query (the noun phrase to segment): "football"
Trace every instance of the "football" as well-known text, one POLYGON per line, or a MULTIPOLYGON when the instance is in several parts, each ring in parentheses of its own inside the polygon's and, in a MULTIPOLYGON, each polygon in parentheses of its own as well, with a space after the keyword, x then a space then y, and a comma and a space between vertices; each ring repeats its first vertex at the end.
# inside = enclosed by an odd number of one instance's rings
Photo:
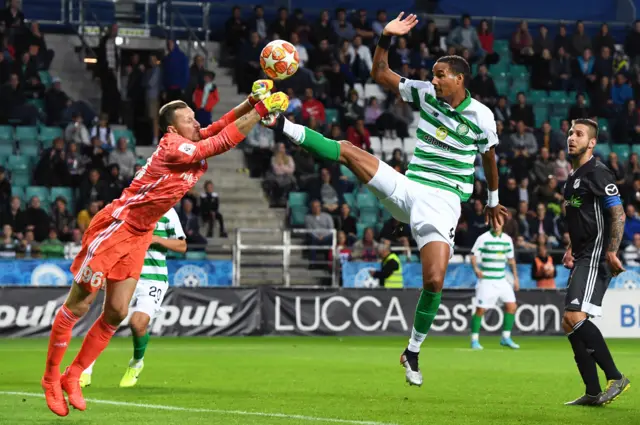
POLYGON ((274 40, 266 45, 263 49, 260 56, 260 64, 263 70, 268 77, 273 80, 283 80, 292 76, 297 71, 299 64, 299 57, 296 48, 289 42, 282 40, 274 40))

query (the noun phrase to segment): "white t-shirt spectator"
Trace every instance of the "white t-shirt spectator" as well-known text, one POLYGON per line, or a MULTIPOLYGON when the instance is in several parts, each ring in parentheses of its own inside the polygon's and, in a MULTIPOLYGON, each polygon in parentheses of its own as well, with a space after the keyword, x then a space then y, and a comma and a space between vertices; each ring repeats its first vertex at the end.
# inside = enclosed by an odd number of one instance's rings
POLYGON ((301 67, 305 67, 309 59, 309 56, 307 50, 305 46, 301 44, 298 44, 294 46, 296 49, 298 53, 299 57, 299 66, 301 67))
POLYGON ((79 253, 82 247, 82 243, 77 243, 72 241, 65 244, 64 249, 64 258, 67 260, 73 260, 79 253))
POLYGON ((112 148, 116 148, 116 142, 114 138, 113 133, 109 127, 94 126, 92 129, 90 134, 91 138, 96 137, 100 139, 102 143, 111 147, 112 148))

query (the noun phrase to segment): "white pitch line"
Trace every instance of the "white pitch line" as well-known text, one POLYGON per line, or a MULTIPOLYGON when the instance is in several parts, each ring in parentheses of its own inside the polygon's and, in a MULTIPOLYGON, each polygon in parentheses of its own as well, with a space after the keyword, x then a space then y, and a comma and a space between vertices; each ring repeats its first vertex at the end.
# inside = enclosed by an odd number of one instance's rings
MULTIPOLYGON (((171 411, 177 411, 199 413, 209 413, 225 415, 247 416, 277 418, 291 420, 299 420, 313 422, 322 422, 346 424, 357 425, 397 425, 395 424, 371 421, 364 421, 316 417, 301 415, 296 415, 277 413, 255 412, 236 410, 207 409, 197 408, 190 408, 175 406, 125 402, 117 401, 93 399, 86 399, 86 401, 92 403, 118 406, 171 411)), ((0 391, 0 395, 44 398, 44 394, 35 393, 4 391, 0 391)))

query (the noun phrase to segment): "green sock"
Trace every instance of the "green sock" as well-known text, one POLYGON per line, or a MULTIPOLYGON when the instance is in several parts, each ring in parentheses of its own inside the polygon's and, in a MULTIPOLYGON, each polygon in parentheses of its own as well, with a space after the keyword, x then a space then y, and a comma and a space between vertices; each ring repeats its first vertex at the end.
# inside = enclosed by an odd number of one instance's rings
POLYGON ((150 336, 148 332, 143 336, 138 338, 134 333, 133 336, 134 352, 133 356, 134 360, 138 361, 143 359, 147 346, 150 336))
POLYGON ((474 314, 472 317, 471 322, 471 333, 473 334, 477 334, 480 332, 482 321, 482 316, 479 316, 474 314))
POLYGON ((510 332, 512 329, 514 325, 515 319, 515 314, 511 313, 506 313, 505 311, 504 316, 503 331, 510 332))
POLYGON ((304 127, 304 138, 301 144, 302 147, 310 152, 315 154, 320 158, 334 161, 338 161, 340 156, 340 143, 334 140, 326 138, 321 134, 308 128, 304 127))
POLYGON ((422 290, 417 305, 414 320, 414 329, 421 334, 427 334, 437 313, 441 300, 442 294, 441 292, 437 293, 422 290))

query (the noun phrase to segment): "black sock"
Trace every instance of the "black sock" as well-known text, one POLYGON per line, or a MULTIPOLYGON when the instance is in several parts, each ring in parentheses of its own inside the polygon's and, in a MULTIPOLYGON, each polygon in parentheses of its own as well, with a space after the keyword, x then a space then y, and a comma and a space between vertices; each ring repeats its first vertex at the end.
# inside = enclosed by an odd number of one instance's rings
POLYGON ((597 395, 602 391, 600 386, 595 359, 590 355, 582 339, 572 332, 568 337, 574 353, 574 358, 586 388, 586 394, 594 396, 597 395))
POLYGON ((602 334, 596 325, 589 320, 585 320, 579 328, 574 333, 580 337, 588 349, 600 368, 604 371, 607 380, 620 379, 622 376, 615 364, 611 354, 602 334))

